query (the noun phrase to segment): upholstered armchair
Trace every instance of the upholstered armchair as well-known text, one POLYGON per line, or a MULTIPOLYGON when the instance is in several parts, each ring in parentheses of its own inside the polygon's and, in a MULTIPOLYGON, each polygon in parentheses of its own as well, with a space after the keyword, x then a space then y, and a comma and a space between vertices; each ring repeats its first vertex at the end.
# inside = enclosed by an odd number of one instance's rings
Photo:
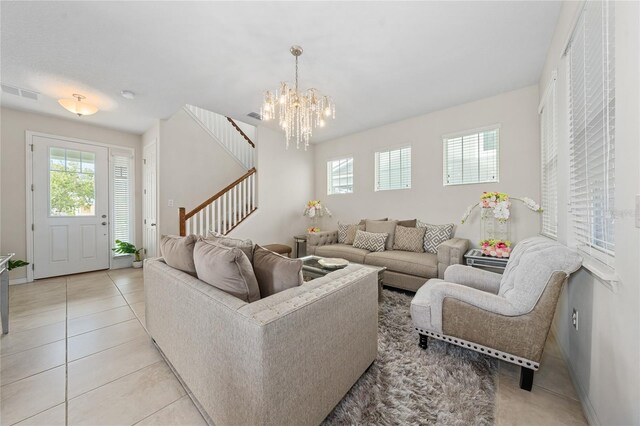
POLYGON ((444 272, 444 280, 431 280, 419 289, 411 303, 411 317, 420 337, 420 346, 426 350, 429 337, 438 339, 483 353, 508 362, 521 366, 520 387, 528 391, 532 388, 534 372, 539 369, 540 361, 562 287, 568 276, 581 266, 582 258, 574 251, 554 241, 541 237, 534 237, 522 241, 515 246, 503 275, 460 265, 452 265, 444 272))

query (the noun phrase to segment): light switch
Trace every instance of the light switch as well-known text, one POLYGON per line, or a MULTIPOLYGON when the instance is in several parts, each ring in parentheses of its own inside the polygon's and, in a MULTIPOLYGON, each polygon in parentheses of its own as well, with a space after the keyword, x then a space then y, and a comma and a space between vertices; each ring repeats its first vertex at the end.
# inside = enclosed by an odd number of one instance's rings
POLYGON ((174 205, 174 201, 173 199, 169 199, 168 202, 168 207, 173 207, 174 205))

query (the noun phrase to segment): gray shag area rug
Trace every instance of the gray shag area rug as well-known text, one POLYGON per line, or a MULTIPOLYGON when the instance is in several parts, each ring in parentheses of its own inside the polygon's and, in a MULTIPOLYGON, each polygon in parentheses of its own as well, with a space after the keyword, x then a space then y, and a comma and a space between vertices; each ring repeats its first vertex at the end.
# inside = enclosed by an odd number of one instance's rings
POLYGON ((412 296, 405 293, 385 289, 379 313, 378 350, 377 359, 324 421, 324 425, 493 425, 496 383, 497 361, 472 351, 431 338, 425 351, 418 346, 418 334, 411 322, 409 307, 412 296))

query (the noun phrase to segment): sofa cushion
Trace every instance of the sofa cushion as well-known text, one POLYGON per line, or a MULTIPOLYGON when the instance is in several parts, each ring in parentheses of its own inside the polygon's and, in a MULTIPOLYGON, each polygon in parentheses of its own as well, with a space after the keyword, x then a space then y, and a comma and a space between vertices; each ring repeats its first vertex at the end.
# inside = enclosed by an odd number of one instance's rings
POLYGON ((426 231, 424 241, 424 248, 425 252, 433 253, 437 253, 437 247, 442 243, 452 238, 454 233, 454 224, 435 225, 424 223, 418 220, 417 226, 426 228, 426 231))
POLYGON ((365 224, 365 231, 373 233, 387 233, 388 237, 386 241, 386 250, 392 250, 393 246, 395 230, 396 224, 397 226, 397 221, 379 221, 367 220, 365 224))
POLYGON ((391 251, 372 253, 366 255, 364 264, 387 267, 391 271, 427 278, 434 278, 438 276, 437 263, 437 256, 430 253, 419 253, 404 251, 395 250, 391 251))
POLYGON ((253 267, 260 290, 261 297, 264 298, 290 288, 297 287, 303 283, 302 268, 302 260, 298 259, 292 259, 273 252, 258 245, 256 245, 254 250, 253 267))
POLYGON ((388 238, 388 233, 375 233, 357 230, 353 245, 355 248, 364 249, 373 252, 380 252, 385 250, 386 242, 388 238))
POLYGON ((343 258, 351 262, 363 264, 365 257, 369 252, 368 250, 356 248, 350 245, 342 244, 330 244, 330 245, 317 246, 315 253, 317 256, 328 257, 343 258))
POLYGON ((395 231, 395 236, 393 248, 395 250, 401 250, 421 253, 424 252, 424 240, 426 228, 408 227, 397 225, 395 231))
POLYGON ((415 228, 417 225, 417 219, 411 219, 409 220, 399 220, 397 221, 397 225, 406 227, 410 227, 415 228))
POLYGON ((253 260, 253 254, 254 246, 253 242, 249 239, 242 240, 228 237, 224 235, 213 231, 209 231, 206 239, 227 247, 233 247, 241 249, 247 256, 250 262, 254 261, 253 260))
MULTIPOLYGON (((372 219, 367 219, 365 218, 360 220, 359 225, 365 225, 367 220, 371 220, 372 219)), ((376 219, 376 221, 386 221, 389 219, 387 218, 383 218, 379 219, 376 219)))
POLYGON ((259 286, 251 264, 245 253, 239 248, 226 247, 211 241, 202 239, 196 242, 193 254, 193 258, 198 278, 208 284, 249 303, 259 300, 261 296, 259 286))
POLYGON ((194 234, 185 237, 166 235, 161 235, 160 246, 161 255, 164 259, 165 263, 173 268, 190 274, 196 277, 196 270, 193 257, 194 248, 197 238, 194 234))
POLYGON ((350 224, 344 224, 338 223, 338 242, 342 244, 352 245, 354 240, 355 236, 357 230, 365 230, 365 225, 356 224, 358 225, 350 224))

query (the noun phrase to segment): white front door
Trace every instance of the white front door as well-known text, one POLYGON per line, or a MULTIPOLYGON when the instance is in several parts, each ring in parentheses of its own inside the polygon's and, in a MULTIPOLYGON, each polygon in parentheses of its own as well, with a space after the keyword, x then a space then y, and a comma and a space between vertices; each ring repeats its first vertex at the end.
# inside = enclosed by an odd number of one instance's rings
POLYGON ((143 243, 147 257, 154 257, 158 256, 157 247, 157 188, 156 179, 157 175, 156 166, 156 143, 144 146, 143 153, 143 243))
POLYGON ((78 273, 109 268, 110 251, 109 236, 109 218, 108 149, 104 147, 72 142, 51 137, 33 136, 33 237, 34 279, 78 273))

